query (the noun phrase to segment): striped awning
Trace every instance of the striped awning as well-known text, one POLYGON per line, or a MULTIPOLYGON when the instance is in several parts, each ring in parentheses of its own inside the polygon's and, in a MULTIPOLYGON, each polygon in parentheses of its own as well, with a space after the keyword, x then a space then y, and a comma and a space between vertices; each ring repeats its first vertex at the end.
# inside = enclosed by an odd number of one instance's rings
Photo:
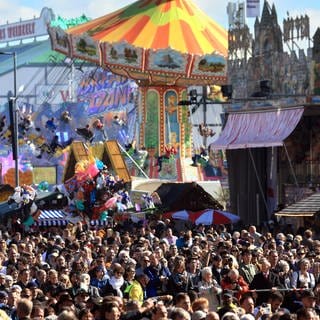
MULTIPOLYGON (((71 222, 68 218, 68 214, 62 210, 41 210, 41 213, 36 224, 36 225, 41 226, 64 226, 71 222)), ((108 225, 109 221, 109 219, 105 220, 107 221, 97 220, 91 220, 90 223, 91 226, 103 226, 108 225)))
POLYGON ((282 210, 274 214, 277 216, 298 217, 311 217, 320 212, 320 193, 318 192, 317 192, 306 198, 295 203, 290 205, 282 210))
POLYGON ((297 108, 262 111, 264 112, 259 111, 243 113, 230 113, 227 120, 225 127, 216 141, 211 144, 209 148, 218 150, 231 149, 238 149, 263 147, 282 146, 284 141, 292 132, 300 121, 304 111, 304 107, 302 106, 297 108))

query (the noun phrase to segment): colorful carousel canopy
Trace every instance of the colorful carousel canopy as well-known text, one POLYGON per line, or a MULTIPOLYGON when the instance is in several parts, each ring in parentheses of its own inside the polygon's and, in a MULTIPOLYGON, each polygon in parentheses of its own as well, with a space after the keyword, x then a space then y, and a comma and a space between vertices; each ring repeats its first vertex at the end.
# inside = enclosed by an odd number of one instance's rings
POLYGON ((140 0, 117 11, 66 30, 56 27, 49 27, 53 49, 63 53, 70 57, 81 59, 99 64, 117 74, 123 75, 149 85, 159 84, 174 85, 209 84, 213 82, 224 83, 226 79, 227 32, 203 12, 190 0, 140 0))

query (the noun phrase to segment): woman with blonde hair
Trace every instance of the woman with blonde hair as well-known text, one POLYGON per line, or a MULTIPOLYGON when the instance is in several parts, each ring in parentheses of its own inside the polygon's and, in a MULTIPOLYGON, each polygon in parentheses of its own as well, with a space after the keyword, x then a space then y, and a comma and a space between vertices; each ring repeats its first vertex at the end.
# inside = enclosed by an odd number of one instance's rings
POLYGON ((209 303, 209 311, 215 311, 219 305, 218 295, 221 294, 222 290, 220 286, 216 280, 212 277, 212 268, 210 267, 206 267, 201 270, 201 272, 202 280, 200 281, 199 286, 199 293, 200 297, 203 297, 207 299, 209 303))

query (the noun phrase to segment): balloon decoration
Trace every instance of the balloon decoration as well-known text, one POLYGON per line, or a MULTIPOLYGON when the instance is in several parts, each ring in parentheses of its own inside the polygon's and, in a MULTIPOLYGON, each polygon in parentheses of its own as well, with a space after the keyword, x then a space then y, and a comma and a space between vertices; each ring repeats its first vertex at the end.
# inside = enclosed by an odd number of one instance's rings
POLYGON ((49 183, 46 181, 41 181, 38 185, 38 191, 43 192, 48 192, 49 190, 49 183))
POLYGON ((20 217, 23 222, 25 225, 29 225, 31 220, 36 220, 40 214, 40 212, 35 202, 35 201, 37 194, 36 190, 32 187, 28 185, 21 185, 23 186, 19 186, 14 189, 14 193, 10 196, 8 200, 8 204, 16 203, 19 207, 21 211, 21 215, 20 217))
MULTIPOLYGON (((108 217, 116 214, 121 216, 124 220, 129 218, 131 213, 137 212, 124 182, 108 171, 107 167, 101 160, 97 160, 93 157, 89 155, 89 159, 80 161, 76 164, 74 177, 67 181, 62 192, 69 198, 68 206, 64 208, 65 212, 69 213, 70 217, 78 217, 81 221, 96 220, 106 221, 108 217)), ((9 197, 8 203, 17 203, 21 210, 21 216, 19 217, 26 229, 31 227, 38 218, 40 214, 40 210, 38 210, 35 200, 37 193, 33 187, 26 185, 15 187, 13 195, 9 197)), ((142 205, 141 210, 145 209, 149 211, 155 208, 152 195, 144 194, 142 198, 142 205)), ((38 186, 38 191, 48 191, 49 185, 47 181, 42 181, 38 186)))

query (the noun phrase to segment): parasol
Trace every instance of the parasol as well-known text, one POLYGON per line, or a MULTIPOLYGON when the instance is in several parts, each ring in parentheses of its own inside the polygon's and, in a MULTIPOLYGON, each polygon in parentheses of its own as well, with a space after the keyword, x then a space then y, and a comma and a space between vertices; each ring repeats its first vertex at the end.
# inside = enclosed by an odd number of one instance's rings
POLYGON ((208 225, 230 224, 233 224, 239 222, 240 218, 240 217, 231 213, 224 211, 213 209, 206 209, 208 210, 197 211, 199 212, 194 212, 192 216, 192 221, 197 225, 201 224, 208 225))
POLYGON ((167 212, 163 214, 163 218, 166 219, 174 219, 188 221, 190 217, 189 216, 189 211, 185 210, 181 210, 177 211, 167 212))
POLYGON ((201 10, 190 0, 139 0, 119 10, 64 31, 58 27, 48 27, 53 49, 73 58, 77 58, 94 62, 105 68, 110 69, 113 73, 122 75, 148 85, 163 85, 188 86, 194 84, 199 85, 226 82, 227 32, 201 10))
POLYGON ((206 210, 194 211, 196 212, 184 210, 182 210, 163 213, 163 218, 166 218, 179 220, 190 221, 197 225, 201 224, 208 225, 231 224, 239 222, 240 217, 231 213, 225 211, 214 209, 204 209, 206 210))

